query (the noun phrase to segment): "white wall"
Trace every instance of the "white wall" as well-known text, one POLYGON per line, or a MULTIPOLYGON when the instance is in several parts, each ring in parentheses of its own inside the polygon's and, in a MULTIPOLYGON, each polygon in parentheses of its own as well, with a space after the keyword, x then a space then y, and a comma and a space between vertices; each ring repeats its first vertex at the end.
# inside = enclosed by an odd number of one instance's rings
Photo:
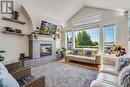
MULTIPOLYGON (((0 33, 0 50, 4 50, 7 52, 3 54, 5 58, 5 61, 17 61, 19 57, 20 52, 21 53, 25 53, 27 57, 28 55, 28 38, 25 36, 12 35, 0 33)), ((7 21, 0 19, 0 31, 2 31, 3 27, 6 26, 7 28, 7 26, 12 28, 21 29, 24 34, 29 34, 31 30, 31 28, 28 18, 26 17, 25 16, 21 8, 20 2, 16 2, 15 5, 16 7, 15 8, 20 14, 19 20, 26 22, 26 24, 24 25, 19 24, 7 21)), ((0 14, 1 19, 3 16, 7 17, 11 17, 11 15, 0 14)))
MULTIPOLYGON (((76 21, 82 18, 85 18, 90 16, 101 15, 101 22, 93 24, 89 24, 82 26, 77 29, 81 29, 80 28, 82 29, 82 27, 87 28, 85 27, 90 27, 98 25, 100 26, 100 50, 102 54, 103 50, 103 31, 102 29, 103 25, 108 24, 116 24, 117 28, 117 30, 116 35, 117 33, 116 39, 117 37, 116 41, 118 45, 119 44, 126 48, 128 51, 128 16, 126 16, 121 12, 114 11, 103 9, 91 7, 85 7, 83 8, 78 12, 67 22, 64 30, 67 31, 72 31, 76 29, 73 25, 74 21, 76 21)), ((65 42, 65 39, 64 40, 65 42)), ((64 45, 65 47, 65 44, 64 45)))
MULTIPOLYGON (((44 12, 43 12, 41 8, 39 10, 35 4, 29 4, 26 0, 22 1, 24 0, 15 0, 15 10, 19 12, 20 14, 19 20, 26 22, 26 24, 24 25, 19 24, 11 22, 10 22, 0 19, 0 31, 2 31, 3 27, 3 26, 7 26, 9 27, 21 29, 23 33, 28 34, 32 32, 32 31, 36 29, 36 27, 40 27, 41 23, 41 20, 45 20, 52 23, 56 24, 60 24, 57 21, 51 18, 49 18, 43 15, 44 12)), ((18 60, 20 52, 21 53, 25 53, 27 57, 29 54, 28 37, 24 36, 10 35, 5 34, 1 33, 0 34, 0 50, 5 50, 6 52, 6 53, 2 55, 5 57, 5 61, 13 61, 13 62, 18 60)), ((12 16, 10 15, 0 14, 1 19, 3 16, 10 17, 12 16)))

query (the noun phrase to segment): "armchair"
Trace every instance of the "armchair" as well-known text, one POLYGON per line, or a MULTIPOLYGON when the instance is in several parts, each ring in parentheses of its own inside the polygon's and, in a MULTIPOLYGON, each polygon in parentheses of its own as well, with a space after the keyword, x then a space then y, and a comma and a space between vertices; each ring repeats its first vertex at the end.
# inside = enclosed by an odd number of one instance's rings
MULTIPOLYGON (((17 81, 21 79, 25 78, 31 75, 31 68, 24 67, 20 66, 23 65, 19 62, 15 62, 17 63, 13 63, 11 64, 5 65, 9 72, 17 81)), ((20 87, 45 87, 45 77, 44 76, 40 76, 42 77, 35 78, 32 80, 28 82, 27 80, 26 83, 20 87)))

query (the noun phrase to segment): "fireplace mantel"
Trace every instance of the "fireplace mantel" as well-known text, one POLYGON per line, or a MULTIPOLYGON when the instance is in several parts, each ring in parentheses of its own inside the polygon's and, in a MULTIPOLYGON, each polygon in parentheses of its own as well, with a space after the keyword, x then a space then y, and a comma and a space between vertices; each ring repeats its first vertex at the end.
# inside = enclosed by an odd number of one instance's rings
POLYGON ((29 35, 29 39, 32 40, 54 40, 54 37, 50 35, 41 35, 39 34, 35 36, 35 34, 31 34, 33 35, 29 35))

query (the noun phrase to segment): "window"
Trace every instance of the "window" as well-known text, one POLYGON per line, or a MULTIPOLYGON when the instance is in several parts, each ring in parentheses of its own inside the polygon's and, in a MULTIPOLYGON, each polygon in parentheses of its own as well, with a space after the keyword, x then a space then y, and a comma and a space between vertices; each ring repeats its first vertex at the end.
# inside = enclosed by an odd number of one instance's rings
MULTIPOLYGON (((130 17, 128 17, 128 34, 130 35, 130 17)), ((130 40, 130 36, 129 37, 129 42, 130 40)))
POLYGON ((71 32, 66 32, 66 37, 67 43, 66 43, 68 51, 69 50, 71 50, 73 46, 72 47, 73 43, 72 45, 73 37, 73 33, 71 32))
POLYGON ((75 39, 75 48, 92 48, 99 49, 99 27, 94 27, 96 28, 91 28, 79 31, 75 31, 74 33, 75 39))
POLYGON ((130 17, 128 17, 128 27, 130 31, 130 17))
POLYGON ((104 53, 109 53, 109 48, 115 44, 116 42, 116 27, 113 23, 113 25, 105 25, 103 29, 104 29, 104 53))

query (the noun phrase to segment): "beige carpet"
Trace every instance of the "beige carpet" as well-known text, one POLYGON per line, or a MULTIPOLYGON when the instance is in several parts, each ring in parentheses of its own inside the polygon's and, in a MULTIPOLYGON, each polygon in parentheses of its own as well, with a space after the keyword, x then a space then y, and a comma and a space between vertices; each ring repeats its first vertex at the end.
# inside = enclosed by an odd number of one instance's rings
POLYGON ((98 72, 99 71, 89 69, 76 66, 68 64, 62 63, 58 61, 59 62, 54 62, 46 64, 42 66, 36 67, 38 68, 34 68, 32 71, 32 74, 37 77, 43 75, 45 76, 45 81, 46 87, 90 87, 91 82, 96 79, 98 72))

